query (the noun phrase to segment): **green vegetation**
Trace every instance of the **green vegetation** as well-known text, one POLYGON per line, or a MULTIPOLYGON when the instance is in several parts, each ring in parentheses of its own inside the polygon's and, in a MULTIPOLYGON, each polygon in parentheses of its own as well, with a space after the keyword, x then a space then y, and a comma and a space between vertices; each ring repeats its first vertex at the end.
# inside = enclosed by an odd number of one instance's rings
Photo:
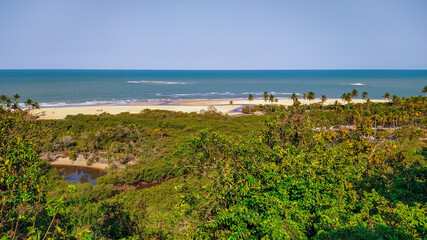
POLYGON ((253 94, 249 94, 248 99, 249 102, 251 102, 255 99, 254 98, 253 94))
POLYGON ((358 97, 358 90, 357 89, 353 89, 351 93, 352 97, 358 97))
POLYGON ((366 91, 362 93, 362 99, 367 100, 368 98, 368 91, 367 93, 366 91))
MULTIPOLYGON (((18 94, 16 94, 12 97, 14 98, 9 98, 9 97, 5 95, 1 95, 0 98, 0 108, 5 109, 11 109, 16 110, 20 109, 19 101, 21 96, 18 94)), ((39 109, 40 107, 38 103, 30 99, 27 99, 24 104, 30 110, 35 109, 39 109)))
POLYGON ((327 96, 326 95, 322 95, 321 100, 322 106, 327 100, 327 96))
MULTIPOLYGON (((137 114, 124 113, 117 115, 102 114, 97 116, 78 115, 68 117, 64 120, 32 120, 30 112, 8 107, 0 107, 0 188, 1 192, 0 239, 254 239, 425 239, 427 235, 427 194, 426 97, 392 98, 391 102, 382 103, 342 104, 323 105, 327 96, 322 96, 322 102, 300 105, 297 96, 293 94, 294 105, 287 108, 279 105, 261 105, 244 108, 246 113, 261 112, 265 114, 233 117, 213 113, 191 114, 147 110, 137 114), (98 178, 97 185, 85 184, 72 184, 62 179, 54 168, 38 155, 53 156, 60 153, 73 159, 79 157, 112 164, 105 176, 98 178)), ((263 100, 272 102, 275 98, 266 92, 263 100)), ((308 93, 306 99, 314 100, 315 93, 308 93)), ((357 97, 353 92, 344 95, 357 97)), ((361 96, 367 99, 367 93, 361 96)))

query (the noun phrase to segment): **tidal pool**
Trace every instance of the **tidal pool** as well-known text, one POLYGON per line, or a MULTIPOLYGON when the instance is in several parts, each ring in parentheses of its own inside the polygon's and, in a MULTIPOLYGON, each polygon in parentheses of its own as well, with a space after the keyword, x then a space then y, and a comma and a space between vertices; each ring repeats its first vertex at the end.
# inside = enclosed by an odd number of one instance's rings
POLYGON ((60 175, 65 177, 65 180, 69 180, 70 181, 74 184, 79 183, 85 183, 89 182, 93 184, 94 186, 96 183, 96 179, 101 176, 105 175, 106 173, 102 170, 97 169, 88 167, 70 166, 59 165, 55 165, 56 169, 57 168, 60 175))

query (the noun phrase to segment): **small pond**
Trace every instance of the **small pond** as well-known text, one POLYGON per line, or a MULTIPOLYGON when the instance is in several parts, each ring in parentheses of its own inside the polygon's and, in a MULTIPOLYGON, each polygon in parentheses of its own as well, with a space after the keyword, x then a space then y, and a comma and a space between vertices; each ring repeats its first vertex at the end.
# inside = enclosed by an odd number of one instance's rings
POLYGON ((106 174, 103 170, 92 168, 87 167, 71 166, 55 165, 56 169, 57 168, 60 175, 65 177, 65 180, 68 180, 75 184, 78 183, 85 183, 89 182, 93 184, 94 185, 96 184, 96 180, 97 178, 106 174))

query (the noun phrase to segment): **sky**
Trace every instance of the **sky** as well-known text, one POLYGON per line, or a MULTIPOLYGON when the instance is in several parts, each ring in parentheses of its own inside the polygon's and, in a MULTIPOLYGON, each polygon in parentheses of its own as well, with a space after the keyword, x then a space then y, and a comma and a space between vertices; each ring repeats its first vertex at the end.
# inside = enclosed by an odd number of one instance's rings
POLYGON ((427 69, 427 0, 422 0, 280 0, 214 0, 67 0, 0 0, 0 69, 427 69))

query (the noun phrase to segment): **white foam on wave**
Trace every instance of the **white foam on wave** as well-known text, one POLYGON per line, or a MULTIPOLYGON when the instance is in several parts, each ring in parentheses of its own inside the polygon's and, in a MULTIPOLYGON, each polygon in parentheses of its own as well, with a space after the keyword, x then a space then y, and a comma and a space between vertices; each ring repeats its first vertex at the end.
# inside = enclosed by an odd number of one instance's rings
POLYGON ((171 94, 171 96, 176 97, 196 96, 212 96, 216 95, 221 96, 230 96, 237 95, 236 93, 230 92, 207 92, 205 93, 187 93, 175 94, 171 94))
POLYGON ((216 95, 226 96, 230 96, 235 95, 237 94, 229 92, 225 92, 223 93, 219 93, 216 95))
MULTIPOLYGON (((277 92, 272 92, 273 95, 291 95, 294 93, 289 93, 283 92, 285 93, 277 92)), ((299 93, 296 93, 296 95, 299 95, 299 93)))
POLYGON ((364 86, 367 84, 361 83, 351 83, 347 85, 358 86, 364 86))
MULTIPOLYGON (((263 96, 264 92, 242 92, 241 94, 245 95, 252 94, 255 96, 263 96)), ((277 95, 291 95, 294 93, 281 92, 269 92, 269 94, 272 93, 270 94, 277 95)), ((298 96, 302 94, 299 93, 295 93, 298 96)))
POLYGON ((166 81, 150 81, 142 80, 140 81, 127 81, 127 83, 134 84, 145 84, 162 85, 183 85, 188 83, 182 82, 166 81))
MULTIPOLYGON (((166 94, 164 93, 154 93, 153 98, 137 99, 121 99, 101 100, 96 100, 81 102, 48 102, 40 103, 40 108, 73 107, 96 106, 101 106, 110 105, 114 106, 121 105, 127 105, 140 104, 168 102, 183 99, 220 99, 229 97, 246 99, 248 94, 252 94, 257 97, 262 96, 264 92, 231 92, 228 91, 224 92, 207 92, 185 93, 166 94)), ((293 93, 279 92, 269 92, 277 96, 286 95, 290 95, 293 93)), ((297 95, 301 95, 300 93, 296 93, 297 95)))
POLYGON ((95 106, 116 105, 122 105, 141 104, 155 102, 164 101, 161 99, 132 99, 128 100, 116 100, 96 101, 98 100, 76 103, 68 102, 52 102, 40 103, 40 107, 43 108, 67 107, 71 107, 90 106, 95 106))
POLYGON ((47 107, 60 107, 67 106, 68 104, 64 102, 59 102, 57 103, 40 103, 40 107, 42 108, 47 107))
MULTIPOLYGON (((255 96, 263 96, 264 93, 262 92, 241 92, 243 93, 230 92, 226 91, 228 92, 215 92, 195 93, 184 93, 170 94, 170 96, 175 97, 183 97, 196 96, 200 97, 207 96, 243 96, 243 97, 249 94, 253 94, 255 96)), ((270 93, 277 96, 281 95, 285 95, 288 96, 293 94, 294 93, 280 92, 270 92, 270 93)), ((301 95, 300 93, 296 93, 296 95, 301 95)))

